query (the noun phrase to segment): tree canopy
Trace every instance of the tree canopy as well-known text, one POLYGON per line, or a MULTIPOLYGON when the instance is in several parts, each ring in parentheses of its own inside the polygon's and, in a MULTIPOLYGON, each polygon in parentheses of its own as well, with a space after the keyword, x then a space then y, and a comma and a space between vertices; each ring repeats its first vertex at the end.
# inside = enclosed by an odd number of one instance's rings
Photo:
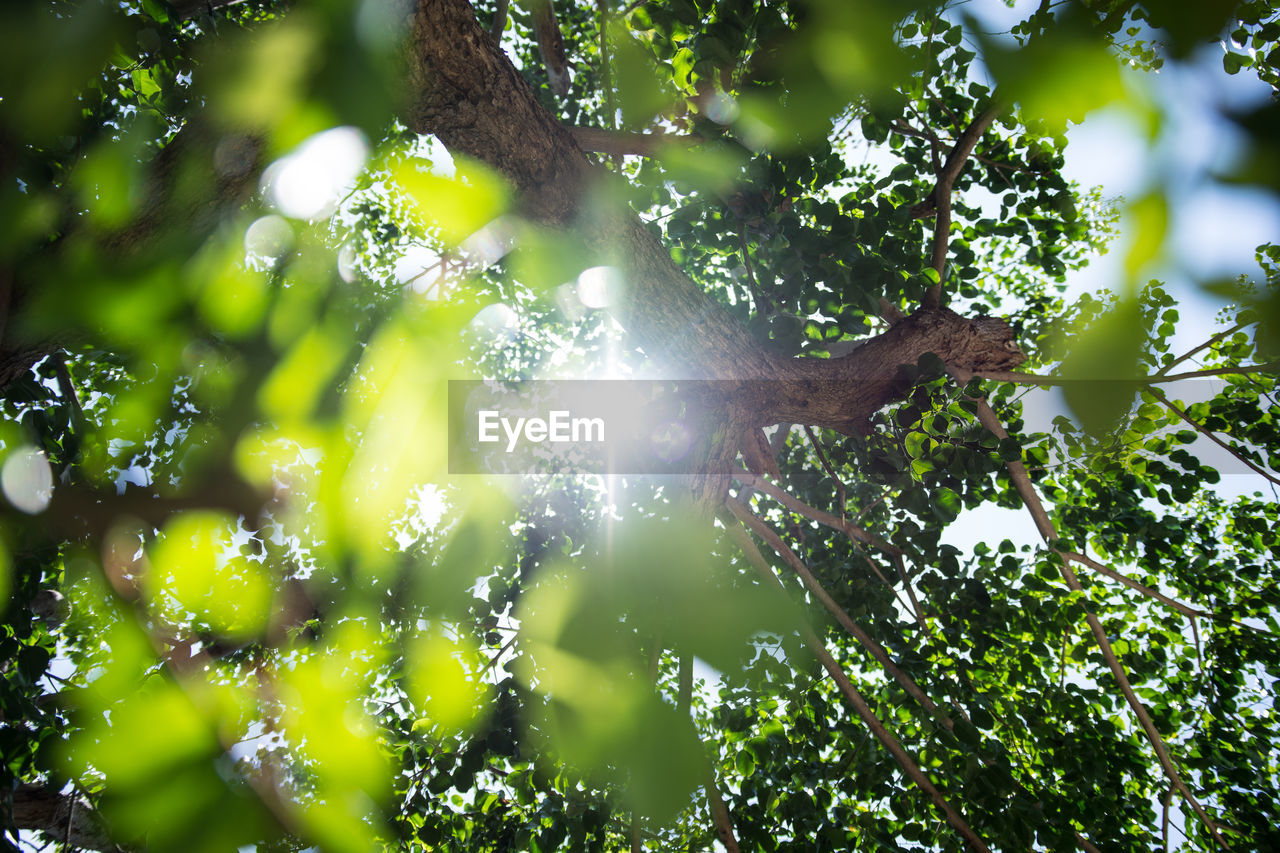
POLYGON ((0 9, 0 539, 0 740, 6 849, 52 844, 96 850, 1260 850, 1280 847, 1278 560, 1280 245, 1265 244, 1233 278, 1196 280, 1172 237, 1179 210, 1169 104, 1151 80, 1172 66, 1250 76, 1268 96, 1203 117, 1233 127, 1239 150, 1197 179, 1275 199, 1280 187, 1280 16, 1265 2, 1081 0, 1016 4, 872 0, 475 0, 41 0, 0 9), (563 469, 486 476, 450 470, 451 381, 583 380, 667 382, 666 419, 688 445, 662 476, 563 469), (1068 131, 1102 108, 1126 117, 1151 155, 1138 194, 1119 199, 1065 177, 1068 131), (1073 277, 1111 248, 1121 257, 1106 291, 1078 296, 1073 277), (976 520, 990 507, 1023 511, 1038 544, 976 520))

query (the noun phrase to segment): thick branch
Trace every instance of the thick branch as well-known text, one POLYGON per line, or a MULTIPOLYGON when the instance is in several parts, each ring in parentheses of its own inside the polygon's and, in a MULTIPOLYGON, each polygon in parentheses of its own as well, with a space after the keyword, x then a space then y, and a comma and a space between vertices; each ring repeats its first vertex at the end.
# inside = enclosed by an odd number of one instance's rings
POLYGON ((785 421, 850 430, 863 428, 867 418, 902 391, 896 368, 932 350, 946 361, 974 369, 1007 369, 1022 361, 1007 326, 991 318, 966 319, 947 311, 918 312, 843 358, 790 360, 776 357, 757 344, 745 329, 676 266, 657 237, 627 209, 583 209, 590 185, 610 178, 587 160, 570 129, 562 125, 536 101, 535 94, 477 21, 465 0, 420 0, 414 20, 409 86, 418 94, 406 120, 415 131, 434 134, 454 153, 481 160, 499 171, 511 182, 520 200, 519 213, 546 224, 572 228, 593 254, 622 268, 626 286, 614 312, 649 355, 669 358, 668 368, 684 376, 771 380, 750 408, 756 426, 785 421))
POLYGON ((569 90, 571 79, 569 67, 562 34, 556 13, 553 0, 530 0, 527 4, 533 21, 534 34, 548 77, 550 88, 559 97, 565 97, 569 90))
POLYGON ((188 486, 181 494, 163 495, 142 487, 129 486, 123 494, 98 490, 83 485, 55 485, 53 497, 43 517, 64 535, 74 538, 104 535, 122 516, 135 519, 153 527, 159 527, 176 514, 194 509, 223 509, 244 517, 251 526, 270 505, 273 495, 259 490, 236 475, 226 475, 188 486))
POLYGON ((614 312, 649 355, 669 357, 669 368, 691 377, 766 377, 778 375, 779 360, 756 344, 727 312, 681 272, 655 234, 625 207, 583 209, 590 185, 611 179, 588 161, 571 132, 538 103, 534 93, 488 33, 481 28, 466 0, 420 0, 413 23, 409 85, 417 95, 406 119, 415 131, 434 134, 454 153, 476 158, 504 174, 520 198, 519 213, 537 221, 554 226, 570 226, 598 262, 619 265, 626 282, 614 312))
POLYGON ((121 849, 110 838, 101 819, 91 805, 74 794, 65 795, 49 787, 22 784, 13 792, 12 824, 18 829, 38 831, 48 839, 56 840, 72 847, 98 851, 116 851, 121 849))
POLYGON ((944 276, 949 245, 949 236, 951 220, 951 197, 954 183, 980 138, 1003 109, 1003 102, 995 102, 979 113, 958 138, 937 178, 933 194, 936 207, 936 214, 932 247, 931 266, 938 274, 939 282, 931 287, 926 295, 924 303, 926 308, 935 308, 941 305, 941 282, 944 276))

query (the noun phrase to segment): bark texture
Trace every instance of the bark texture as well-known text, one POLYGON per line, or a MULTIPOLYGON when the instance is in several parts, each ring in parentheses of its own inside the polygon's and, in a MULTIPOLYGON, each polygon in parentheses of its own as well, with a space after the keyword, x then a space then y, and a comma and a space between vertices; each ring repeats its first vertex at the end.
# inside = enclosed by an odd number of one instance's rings
POLYGON ((11 814, 13 826, 21 830, 34 830, 51 840, 73 848, 100 851, 116 851, 121 849, 110 838, 101 819, 90 805, 74 795, 65 795, 48 787, 33 785, 21 785, 13 792, 11 814))
POLYGON ((825 426, 847 432, 864 431, 869 417, 904 391, 899 365, 914 365, 922 354, 933 351, 947 364, 973 370, 1006 369, 1023 361, 1008 325, 994 317, 967 319, 939 306, 922 309, 841 358, 828 360, 779 358, 758 344, 731 315, 678 268, 657 236, 622 204, 603 208, 586 200, 608 195, 593 191, 611 179, 585 156, 574 133, 538 103, 533 91, 476 18, 466 0, 418 0, 410 45, 412 86, 417 94, 409 122, 417 132, 436 135, 454 154, 482 161, 505 175, 518 193, 521 213, 545 224, 573 228, 591 249, 621 267, 627 284, 614 313, 647 352, 674 376, 742 380, 720 404, 722 428, 710 428, 706 478, 694 490, 714 504, 728 482, 716 472, 730 468, 740 447, 755 440, 752 429, 779 422, 825 426))

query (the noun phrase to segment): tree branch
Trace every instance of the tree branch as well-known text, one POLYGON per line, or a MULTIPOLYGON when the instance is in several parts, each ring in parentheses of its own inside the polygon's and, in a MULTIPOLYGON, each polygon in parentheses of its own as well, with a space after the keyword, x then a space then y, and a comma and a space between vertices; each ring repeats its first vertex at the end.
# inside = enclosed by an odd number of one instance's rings
POLYGON ((706 773, 706 779, 704 786, 713 823, 717 837, 725 849, 726 853, 741 853, 734 831, 731 816, 725 803, 720 793, 713 769, 708 762, 706 773))
POLYGON ((500 42, 507 23, 509 11, 509 6, 510 0, 498 0, 490 30, 491 35, 495 40, 500 42))
MULTIPOLYGON (((928 778, 901 744, 874 713, 840 666, 809 627, 805 625, 800 628, 803 639, 833 679, 845 698, 873 734, 895 759, 911 781, 933 801, 948 821, 976 852, 990 853, 990 849, 961 815, 952 808, 942 793, 928 778)), ((728 517, 724 524, 729 535, 756 569, 762 580, 785 595, 781 582, 741 524, 728 517)))
POLYGON ((843 523, 846 519, 846 491, 843 482, 836 474, 829 462, 823 449, 811 427, 805 426, 804 431, 814 450, 817 458, 821 465, 835 485, 840 509, 840 517, 843 523))
POLYGON ((408 87, 417 94, 405 120, 414 131, 435 134, 452 152, 476 158, 501 172, 514 187, 520 214, 551 226, 570 227, 590 253, 619 266, 627 285, 612 311, 650 356, 664 355, 672 362, 663 366, 672 376, 768 380, 755 389, 741 389, 739 399, 758 391, 741 409, 754 423, 733 426, 764 426, 782 421, 819 425, 850 432, 865 428, 866 418, 902 392, 896 369, 927 351, 970 369, 1008 369, 1021 362, 1007 325, 966 319, 945 310, 917 312, 840 359, 786 359, 773 355, 746 333, 741 323, 678 268, 664 245, 631 211, 620 208, 582 208, 591 184, 608 176, 588 161, 571 132, 538 103, 533 91, 475 18, 465 0, 419 0, 413 26, 408 87))
POLYGON ((553 0, 528 0, 527 4, 533 21, 534 34, 548 77, 549 85, 554 94, 562 98, 568 94, 571 81, 570 72, 562 34, 554 6, 553 0))
POLYGON ((774 550, 796 573, 810 592, 849 634, 853 636, 910 695, 928 712, 935 717, 949 730, 954 728, 954 721, 922 691, 919 685, 894 663, 884 648, 854 622, 848 614, 825 590, 803 561, 766 522, 741 503, 730 498, 726 503, 727 508, 739 519, 771 546, 774 550))
MULTIPOLYGON (((922 609, 915 595, 906 572, 901 550, 877 537, 842 517, 838 517, 803 503, 787 492, 752 473, 736 469, 733 474, 734 478, 773 497, 795 512, 814 521, 844 533, 857 545, 861 544, 874 546, 889 555, 901 580, 908 599, 904 601, 895 589, 894 594, 905 609, 913 614, 922 631, 928 632, 922 609)), ((879 579, 892 589, 891 585, 873 561, 868 560, 879 579)))
POLYGON ((1175 358, 1170 362, 1162 367, 1157 373, 1161 375, 1165 374, 1176 365, 1191 358, 1196 354, 1251 324, 1249 323, 1239 322, 1227 329, 1215 334, 1205 341, 1182 355, 1175 358))
POLYGON ((1265 470, 1244 456, 1235 448, 1223 441, 1213 432, 1191 418, 1186 412, 1169 400, 1165 394, 1158 389, 1152 389, 1150 393, 1167 408, 1198 432, 1217 444, 1239 461, 1258 474, 1274 484, 1280 485, 1280 479, 1265 470))
POLYGON ((670 146, 693 147, 702 143, 706 140, 691 135, 656 132, 632 132, 583 127, 571 127, 570 131, 574 139, 583 151, 606 154, 612 156, 635 156, 652 157, 658 154, 663 147, 670 146))
POLYGON ((844 533, 857 542, 875 547, 880 550, 890 554, 901 554, 900 550, 853 523, 829 513, 807 505, 779 487, 756 475, 742 469, 738 469, 733 472, 734 479, 769 495, 793 511, 807 518, 844 533))
MULTIPOLYGON (((794 569, 810 592, 820 601, 845 630, 857 639, 901 686, 928 712, 950 731, 954 729, 954 720, 928 697, 914 680, 894 664, 883 647, 858 627, 843 609, 829 596, 804 563, 766 523, 740 502, 730 500, 725 503, 731 512, 760 536, 794 569)), ((1096 847, 1073 828, 1078 845, 1088 853, 1099 853, 1096 847)), ((990 764, 990 759, 982 758, 984 764, 990 764)), ((956 709, 966 718, 962 709, 956 709)))
POLYGON ((995 101, 978 114, 958 138, 937 178, 933 194, 936 214, 932 247, 931 266, 938 275, 939 281, 928 290, 924 301, 925 308, 936 308, 941 305, 942 281, 946 268, 951 220, 951 197, 954 183, 978 141, 1004 108, 1003 102, 995 101))
MULTIPOLYGON (((1280 371, 1280 360, 1259 364, 1224 367, 1164 375, 1159 373, 1149 376, 1121 380, 1137 384, 1154 385, 1189 379, 1235 375, 1246 375, 1256 373, 1272 373, 1280 371)), ((997 370, 978 370, 971 373, 981 378, 1018 384, 1032 384, 1048 386, 1058 386, 1078 382, 1101 381, 1112 381, 1104 380, 1074 379, 1055 376, 1049 376, 997 370)))
MULTIPOLYGON (((1224 849, 1230 849, 1216 825, 1182 779, 1148 711, 1134 691, 1126 673, 1116 654, 1104 629, 1096 615, 1086 610, 1085 617, 1098 646, 1124 697, 1136 716, 1168 778, 1203 822, 1216 842, 1224 849)), ((1032 517, 1041 536, 1051 548, 1059 536, 1021 461, 1013 460, 1005 463, 1015 488, 1032 517)), ((972 398, 976 404, 978 419, 991 433, 1001 440, 1008 439, 1008 434, 1000 420, 984 398, 972 398)), ((1083 594, 1084 590, 1065 556, 1059 555, 1061 573, 1069 589, 1083 594)), ((964 383, 968 379, 962 372, 952 371, 958 381, 964 383)))
POLYGON ((1126 576, 1119 572, 1084 555, 1074 552, 1053 549, 1060 557, 1085 565, 1103 575, 1119 582, 1147 597, 1165 604, 1180 613, 1190 618, 1199 617, 1212 618, 1212 614, 1196 609, 1169 597, 1126 576))

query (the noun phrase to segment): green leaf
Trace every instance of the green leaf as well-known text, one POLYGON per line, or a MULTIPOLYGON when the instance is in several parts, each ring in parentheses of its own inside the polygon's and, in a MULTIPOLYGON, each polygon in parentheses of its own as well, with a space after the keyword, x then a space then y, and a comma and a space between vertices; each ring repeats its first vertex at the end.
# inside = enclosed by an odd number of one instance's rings
POLYGON ((1062 376, 1070 380, 1063 387, 1063 395, 1072 412, 1091 435, 1099 436, 1110 431, 1131 408, 1141 387, 1132 380, 1137 377, 1138 359, 1147 332, 1137 300, 1125 300, 1108 310, 1073 336, 1069 352, 1061 367, 1062 376))

